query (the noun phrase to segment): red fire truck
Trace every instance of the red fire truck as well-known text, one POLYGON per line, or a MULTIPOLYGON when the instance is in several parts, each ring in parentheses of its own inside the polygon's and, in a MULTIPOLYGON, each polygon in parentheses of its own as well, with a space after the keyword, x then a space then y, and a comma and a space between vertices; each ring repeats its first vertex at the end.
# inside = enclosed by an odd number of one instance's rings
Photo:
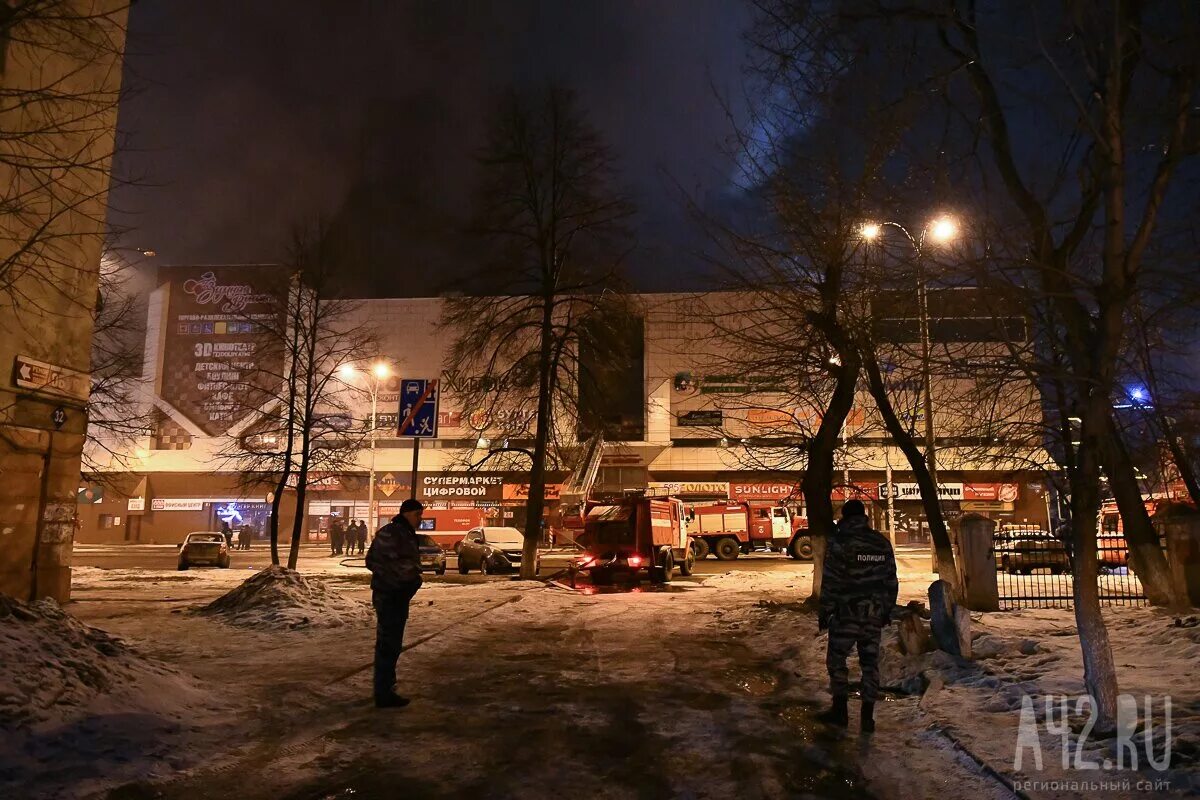
POLYGON ((758 546, 764 546, 772 550, 785 550, 794 539, 791 516, 786 508, 768 503, 723 501, 706 504, 689 504, 686 509, 688 529, 695 543, 697 558, 703 558, 711 552, 719 560, 732 560, 758 546))
POLYGON ((684 518, 682 502, 671 498, 656 498, 640 494, 632 494, 610 504, 589 505, 577 542, 583 549, 583 555, 575 562, 575 569, 588 574, 594 584, 610 583, 614 576, 623 574, 636 579, 644 573, 654 582, 670 582, 677 567, 683 576, 691 575, 696 560, 684 518))

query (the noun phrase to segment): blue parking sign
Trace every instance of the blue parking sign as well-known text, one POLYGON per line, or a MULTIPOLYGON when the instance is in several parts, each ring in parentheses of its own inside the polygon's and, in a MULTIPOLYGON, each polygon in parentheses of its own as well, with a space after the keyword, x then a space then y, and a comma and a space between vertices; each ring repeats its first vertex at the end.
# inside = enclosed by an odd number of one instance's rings
POLYGON ((398 437, 437 438, 438 422, 438 404, 439 398, 438 379, 401 379, 400 386, 398 417, 398 437))

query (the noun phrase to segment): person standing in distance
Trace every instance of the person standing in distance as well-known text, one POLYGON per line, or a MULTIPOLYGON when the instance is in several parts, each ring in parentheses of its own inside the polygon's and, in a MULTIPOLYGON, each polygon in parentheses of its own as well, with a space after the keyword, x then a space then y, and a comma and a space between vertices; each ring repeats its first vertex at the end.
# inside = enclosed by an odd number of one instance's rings
POLYGON ((375 708, 395 708, 407 706, 410 700, 395 693, 396 664, 403 647, 403 636, 409 614, 409 603, 422 584, 419 545, 417 533, 423 513, 423 505, 414 499, 403 501, 399 514, 377 532, 366 556, 365 563, 371 573, 372 602, 377 615, 373 684, 375 708))
POLYGON ((829 630, 826 665, 830 678, 831 708, 818 716, 822 721, 843 727, 848 724, 848 676, 847 659, 852 649, 857 647, 862 676, 861 730, 868 733, 875 730, 873 712, 879 689, 878 659, 882 628, 889 623, 898 593, 897 569, 893 550, 887 537, 871 528, 863 502, 849 499, 841 508, 842 519, 827 545, 823 566, 818 629, 829 630))

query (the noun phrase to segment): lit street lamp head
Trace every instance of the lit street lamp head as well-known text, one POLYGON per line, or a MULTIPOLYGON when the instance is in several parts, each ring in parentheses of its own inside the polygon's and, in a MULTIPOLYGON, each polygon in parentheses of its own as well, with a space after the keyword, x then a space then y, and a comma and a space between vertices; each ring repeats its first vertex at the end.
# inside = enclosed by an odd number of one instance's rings
POLYGON ((386 363, 378 363, 373 366, 372 370, 375 377, 380 380, 387 378, 390 374, 390 369, 386 363))
POLYGON ((337 369, 337 373, 340 379, 346 382, 353 380, 356 374, 356 370, 349 364, 343 364, 337 369))
POLYGON ((866 223, 861 226, 860 230, 860 234, 864 240, 872 242, 877 240, 880 236, 882 232, 882 226, 875 223, 866 223))
POLYGON ((934 242, 941 243, 946 243, 953 240, 958 235, 958 227, 956 222, 952 217, 944 216, 936 219, 931 222, 928 229, 929 235, 934 242))

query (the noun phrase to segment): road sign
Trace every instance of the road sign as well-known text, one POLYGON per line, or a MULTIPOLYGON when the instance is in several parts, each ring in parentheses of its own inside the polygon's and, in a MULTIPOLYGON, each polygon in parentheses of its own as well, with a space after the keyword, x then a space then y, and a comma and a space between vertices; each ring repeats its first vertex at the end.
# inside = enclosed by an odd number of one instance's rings
POLYGON ((13 385, 36 393, 56 395, 79 400, 87 399, 90 387, 90 380, 87 374, 70 368, 39 361, 23 355, 16 355, 13 364, 13 385))
POLYGON ((401 379, 400 384, 398 435, 402 437, 429 438, 436 438, 438 430, 438 406, 439 400, 438 379, 401 379))

